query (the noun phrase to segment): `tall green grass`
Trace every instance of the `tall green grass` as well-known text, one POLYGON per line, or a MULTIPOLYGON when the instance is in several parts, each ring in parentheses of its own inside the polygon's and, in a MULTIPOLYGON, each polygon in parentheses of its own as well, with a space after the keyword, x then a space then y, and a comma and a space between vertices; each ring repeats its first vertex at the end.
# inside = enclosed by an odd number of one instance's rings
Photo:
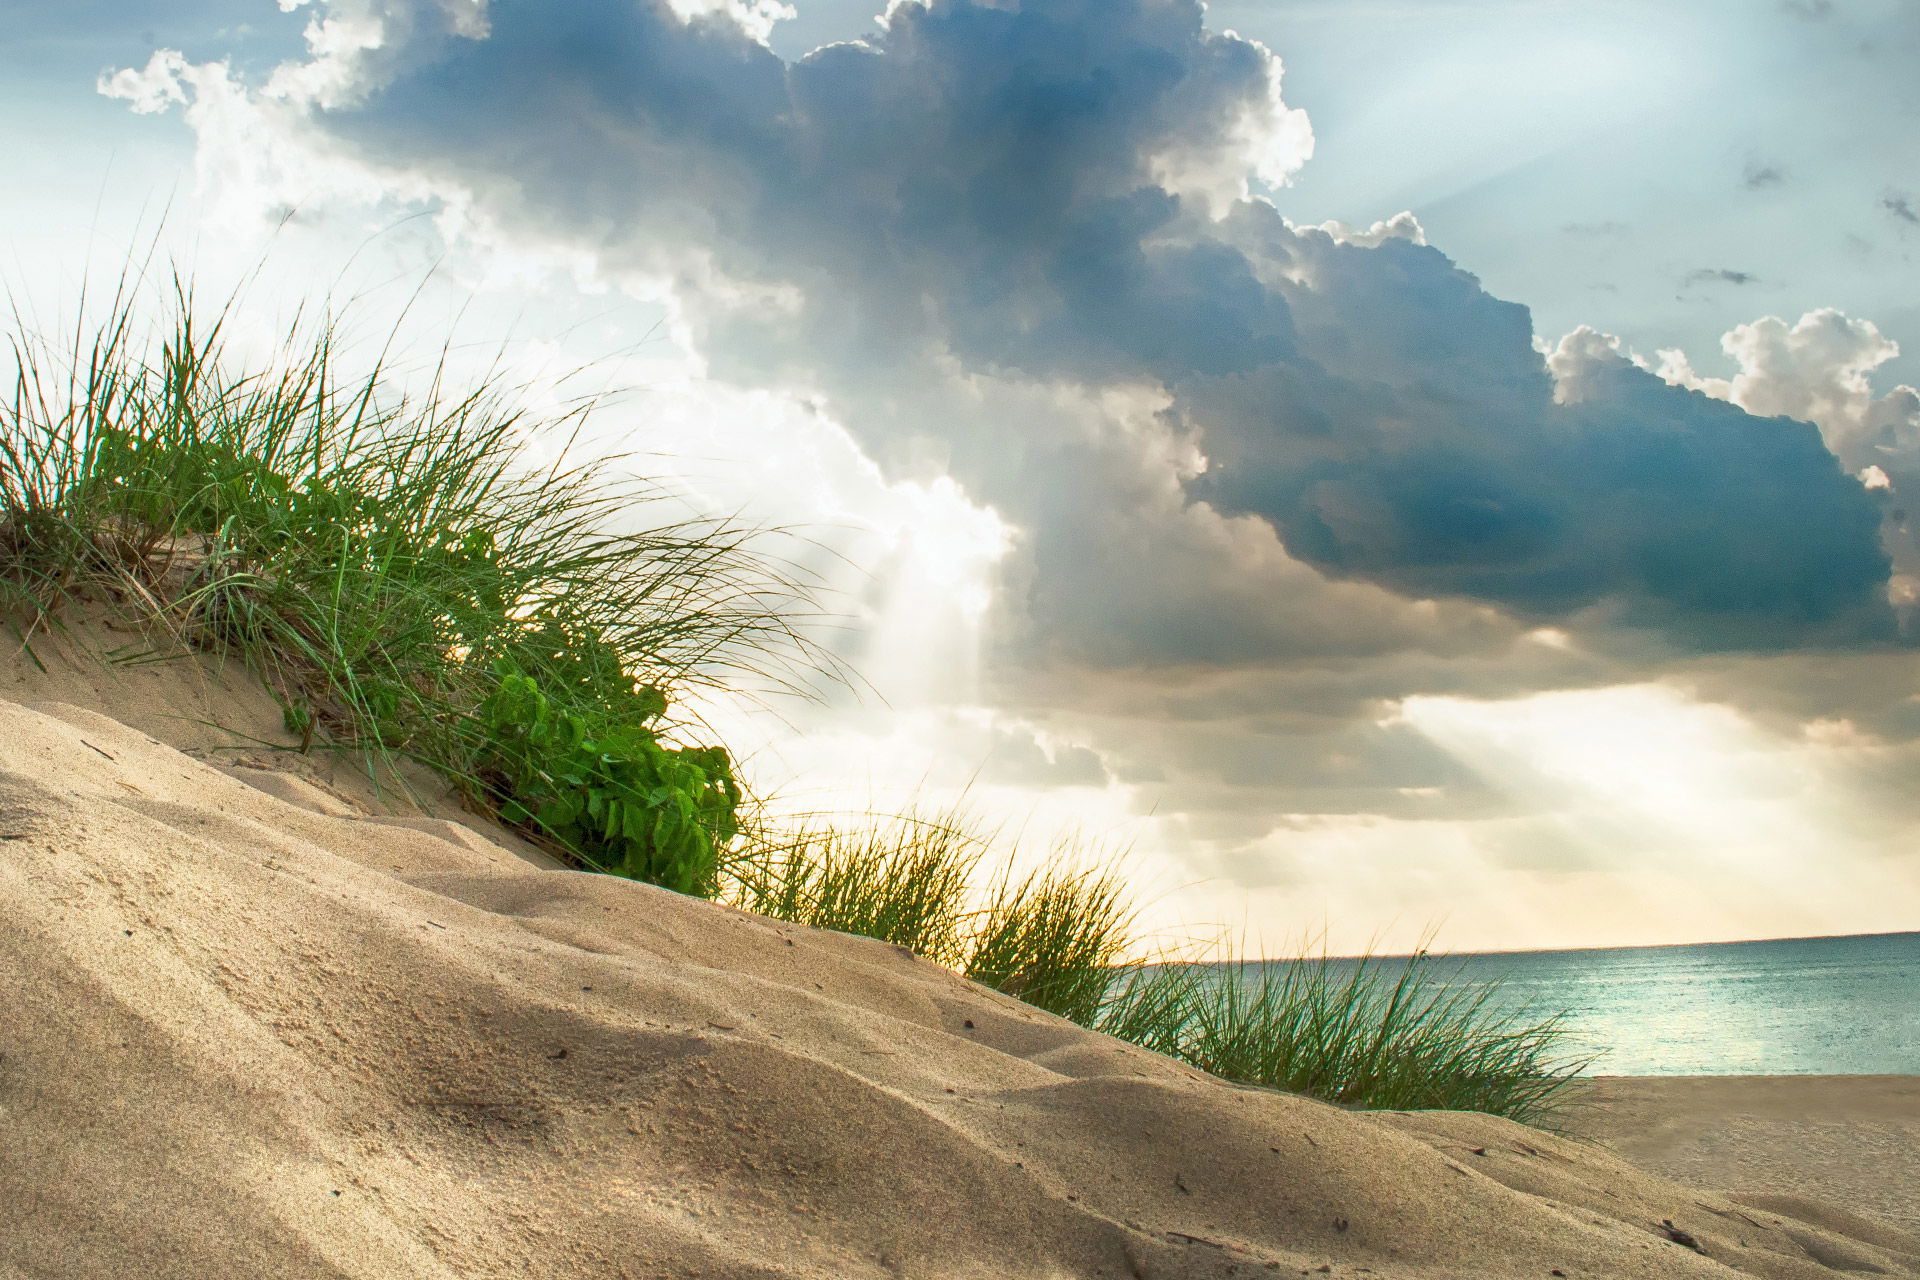
POLYGON ((728 868, 724 899, 747 910, 806 925, 867 936, 906 947, 943 965, 964 969, 968 952, 969 897, 975 870, 987 847, 962 814, 917 815, 911 813, 893 817, 809 815, 751 832, 728 868))
POLYGON ((1004 872, 975 892, 980 866, 1017 861, 965 815, 743 824, 743 790, 723 747, 688 743, 699 727, 673 711, 672 693, 698 686, 793 688, 836 672, 802 630, 813 608, 807 584, 760 550, 755 531, 722 521, 674 519, 622 532, 663 495, 619 474, 616 459, 571 463, 565 446, 591 405, 557 421, 529 422, 497 382, 455 394, 436 370, 419 397, 401 395, 379 361, 363 376, 340 375, 341 335, 330 321, 294 325, 271 368, 241 372, 224 355, 231 306, 203 321, 189 287, 173 277, 165 322, 150 332, 137 321, 137 279, 124 279, 100 322, 62 346, 16 319, 7 342, 13 366, 0 412, 0 612, 28 644, 71 606, 105 604, 167 630, 179 643, 241 659, 275 692, 303 746, 413 759, 450 778, 472 803, 582 867, 627 875, 794 921, 891 940, 1037 1006, 1233 1079, 1370 1107, 1466 1107, 1531 1120, 1548 1116, 1581 1065, 1553 1061, 1557 1019, 1529 1024, 1493 1013, 1487 997, 1437 980, 1423 955, 1392 977, 1378 965, 1214 966, 1133 964, 1135 911, 1118 867, 1059 848, 1030 876, 1004 872), (527 444, 536 437, 561 444, 548 467, 530 466, 527 444))
POLYGON ((1406 958, 1304 956, 1290 962, 1232 961, 1223 964, 1140 961, 1135 908, 1118 864, 1064 845, 1024 877, 1003 869, 981 896, 970 891, 980 864, 1017 861, 992 830, 956 811, 935 818, 807 820, 792 834, 748 844, 729 872, 726 900, 763 914, 906 945, 982 983, 1101 1032, 1142 1045, 1227 1080, 1373 1109, 1478 1110, 1551 1127, 1589 1062, 1558 1052, 1565 1035, 1561 1016, 1534 1017, 1500 1006, 1496 984, 1466 983, 1424 949, 1406 958))
POLYGON ((1072 847, 1057 852, 1053 864, 1024 879, 1003 873, 995 882, 986 906, 980 911, 964 969, 967 976, 1086 1026, 1096 1026, 1115 967, 1133 947, 1134 908, 1117 867, 1081 861, 1072 847))
POLYGON ((759 914, 892 942, 1045 1010, 1088 1024, 1097 1015, 1112 972, 1131 944, 1133 912, 1116 869, 1087 863, 1072 846, 1056 847, 1035 871, 1017 875, 1018 850, 1004 845, 996 831, 957 807, 935 815, 809 815, 749 832, 725 872, 722 899, 759 914), (1002 864, 983 892, 976 892, 977 870, 988 859, 1002 864))
POLYGON ((397 393, 385 366, 349 379, 338 373, 339 332, 330 321, 295 326, 270 370, 239 372, 223 354, 231 308, 204 319, 188 285, 174 277, 165 322, 152 332, 138 325, 134 282, 123 281, 101 321, 63 348, 15 323, 9 398, 0 409, 0 603, 28 638, 76 599, 109 600, 195 646, 242 658, 276 694, 303 744, 409 757, 441 771, 480 805, 580 864, 639 876, 688 892, 710 892, 734 827, 739 788, 724 750, 677 745, 689 726, 671 715, 667 690, 704 683, 792 682, 819 665, 796 623, 808 612, 806 585, 758 550, 753 531, 720 521, 671 519, 631 532, 635 511, 660 510, 663 494, 619 475, 614 460, 569 461, 566 446, 590 405, 557 422, 530 423, 497 383, 453 394, 436 368, 417 398, 397 393), (561 460, 541 469, 529 465, 527 444, 537 427, 561 460))
POLYGON ((1238 960, 1220 964, 1135 965, 1120 973, 1093 1025, 1232 1081, 1305 1094, 1333 1102, 1373 1109, 1482 1111, 1548 1127, 1575 1095, 1576 1080, 1592 1060, 1562 1053, 1564 1013, 1540 1017, 1499 1004, 1497 982, 1467 981, 1424 949, 1408 957, 1333 959, 1324 952, 1281 962, 1238 960))

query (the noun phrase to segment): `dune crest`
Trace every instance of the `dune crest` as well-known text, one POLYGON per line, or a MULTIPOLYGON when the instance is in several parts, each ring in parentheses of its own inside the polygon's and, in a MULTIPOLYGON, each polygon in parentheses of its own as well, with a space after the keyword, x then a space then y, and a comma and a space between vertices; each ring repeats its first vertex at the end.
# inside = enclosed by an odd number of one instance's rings
POLYGON ((1850 1235, 1847 1216, 1750 1205, 1655 1178, 1598 1150, 1491 1117, 1459 1113, 1357 1114, 1291 1095, 1235 1087, 1029 1008, 883 943, 799 928, 610 877, 547 869, 455 822, 381 819, 317 786, 249 782, 78 705, 0 703, 0 1136, 0 1278, 241 1277, 451 1280, 456 1277, 1172 1278, 1316 1274, 1422 1278, 1920 1275, 1920 1241, 1891 1229, 1850 1235))

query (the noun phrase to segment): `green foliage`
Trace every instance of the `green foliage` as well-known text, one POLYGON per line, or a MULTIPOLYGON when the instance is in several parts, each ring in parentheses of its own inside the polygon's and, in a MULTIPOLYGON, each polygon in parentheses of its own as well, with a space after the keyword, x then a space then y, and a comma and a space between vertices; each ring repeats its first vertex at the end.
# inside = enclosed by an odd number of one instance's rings
POLYGON ((737 906, 785 920, 869 936, 906 946, 989 986, 1095 1030, 1147 1047, 1228 1080, 1367 1108, 1481 1110, 1537 1124, 1549 1122, 1587 1062, 1555 1060, 1561 1019, 1531 1020, 1495 1011, 1493 986, 1447 982, 1424 951, 1393 969, 1388 961, 1315 958, 1276 964, 1253 961, 1220 964, 1136 962, 1135 914, 1115 861, 1090 861, 1077 847, 1061 846, 1024 876, 1010 868, 1031 863, 960 812, 937 817, 805 819, 791 835, 754 830, 725 868, 719 896, 737 906), (975 907, 969 889, 975 870, 990 857, 1004 868, 975 907))
POLYGON ((809 818, 788 834, 758 831, 729 865, 728 900, 748 910, 801 924, 882 939, 956 968, 964 964, 970 877, 984 847, 958 813, 936 817, 909 815, 882 821, 832 823, 809 818))
POLYGON ((1463 982, 1435 969, 1433 958, 1423 950, 1393 966, 1372 956, 1341 960, 1322 955, 1283 962, 1233 961, 1223 964, 1134 965, 1120 971, 1093 1026, 1236 1082, 1274 1088, 1370 1109, 1441 1109, 1483 1111, 1538 1125, 1548 1124, 1591 1059, 1559 1059, 1563 1014, 1540 1019, 1496 1007, 1497 983, 1463 982))
POLYGON ((799 633, 808 588, 756 549, 756 532, 707 519, 638 524, 661 495, 618 473, 620 459, 532 468, 522 444, 542 436, 562 459, 582 416, 529 423, 495 386, 447 397, 436 372, 424 400, 393 393, 384 368, 342 381, 331 324, 290 332, 278 363, 250 375, 229 372, 221 356, 226 311, 203 325, 186 286, 175 280, 171 324, 143 343, 126 281, 88 343, 71 352, 48 345, 15 321, 10 401, 0 404, 0 613, 29 634, 76 599, 107 600, 195 647, 241 658, 274 690, 303 746, 360 751, 377 777, 392 778, 377 762, 403 757, 425 764, 565 858, 703 893, 733 831, 739 788, 721 749, 665 746, 687 730, 666 720, 665 689, 724 684, 731 691, 800 688, 833 668, 799 633))
POLYGON ((1084 1025, 1094 1025, 1112 977, 1112 968, 1132 946, 1133 913, 1114 870, 1093 871, 1066 866, 1052 866, 1020 881, 1003 875, 977 925, 977 932, 965 964, 966 976, 1084 1025))
POLYGON ((665 695, 649 685, 630 693, 626 721, 592 727, 585 716, 556 707, 533 680, 504 658, 495 665, 499 684, 481 709, 482 741, 477 745, 484 778, 504 821, 533 826, 597 869, 658 884, 685 894, 707 896, 715 889, 721 849, 738 833, 736 810, 742 797, 723 748, 665 748, 649 724, 666 710, 665 695))

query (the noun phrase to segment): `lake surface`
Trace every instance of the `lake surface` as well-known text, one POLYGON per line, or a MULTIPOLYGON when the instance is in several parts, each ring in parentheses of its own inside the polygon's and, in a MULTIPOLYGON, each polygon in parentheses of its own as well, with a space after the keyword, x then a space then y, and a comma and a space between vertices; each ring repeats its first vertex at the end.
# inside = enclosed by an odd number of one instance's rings
POLYGON ((1505 1008, 1568 1013, 1567 1054, 1602 1053, 1591 1073, 1635 1075, 1746 1074, 1920 1074, 1920 932, 1677 946, 1441 957, 1435 963, 1436 976, 1476 984, 1499 980, 1495 1000, 1505 1008))

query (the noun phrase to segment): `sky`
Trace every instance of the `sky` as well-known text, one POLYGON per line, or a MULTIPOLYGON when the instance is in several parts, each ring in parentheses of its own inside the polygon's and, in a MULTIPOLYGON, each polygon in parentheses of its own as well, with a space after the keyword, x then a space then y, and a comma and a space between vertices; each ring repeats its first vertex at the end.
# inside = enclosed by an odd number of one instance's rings
POLYGON ((1279 954, 1315 936, 1337 951, 1608 946, 1920 929, 1920 558, 1906 504, 1920 484, 1920 11, 1905 0, 1594 0, 925 0, 874 12, 876 0, 104 0, 55 6, 0 0, 0 119, 13 181, 0 195, 0 274, 34 324, 71 324, 82 294, 149 245, 191 269, 210 296, 247 279, 238 355, 265 358, 297 307, 347 303, 364 351, 386 335, 523 383, 536 410, 603 395, 585 440, 707 510, 804 533, 781 546, 821 583, 822 637, 859 678, 811 703, 721 699, 702 709, 760 791, 796 808, 972 805, 1040 861, 1060 838, 1124 856, 1154 937, 1279 954))

